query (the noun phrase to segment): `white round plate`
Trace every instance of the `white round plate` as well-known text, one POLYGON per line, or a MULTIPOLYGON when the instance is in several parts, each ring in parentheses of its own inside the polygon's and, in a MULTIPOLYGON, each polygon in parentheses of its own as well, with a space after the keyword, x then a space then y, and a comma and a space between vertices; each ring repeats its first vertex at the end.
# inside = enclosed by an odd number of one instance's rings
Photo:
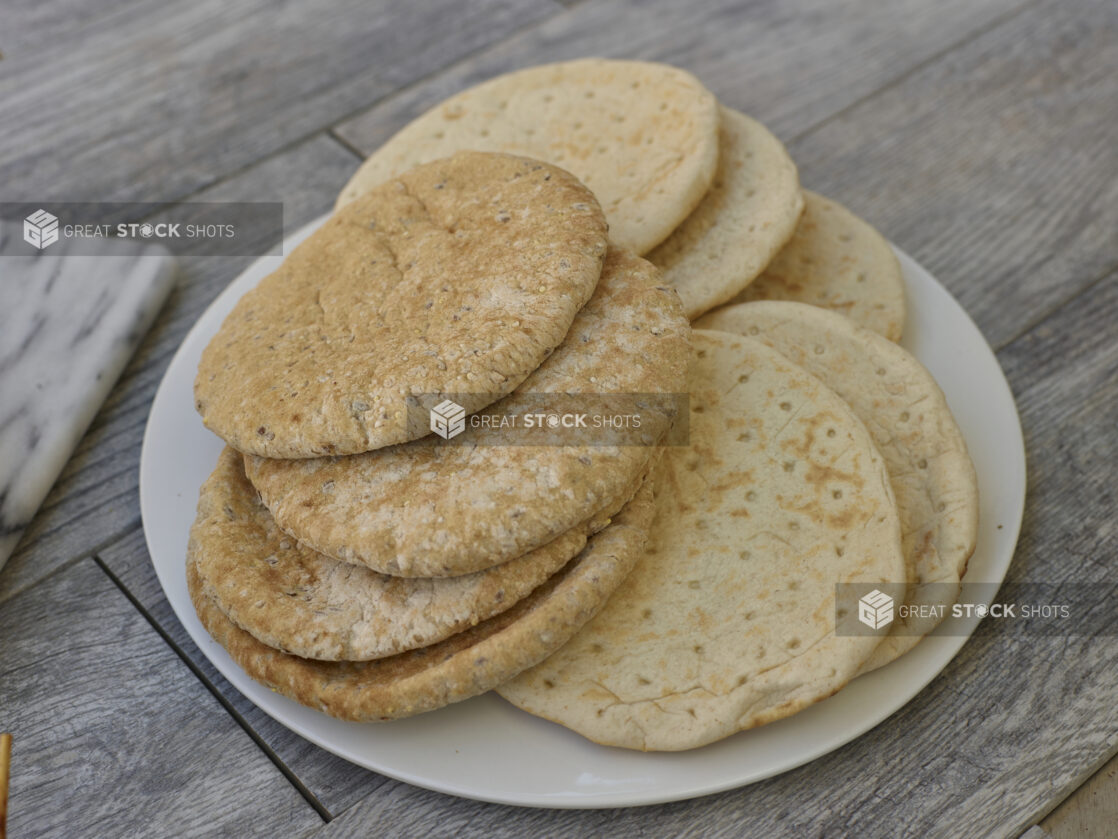
MULTIPOLYGON (((215 300, 189 333, 169 366, 154 400, 145 435, 140 470, 141 509, 149 552, 168 601, 199 648, 237 689, 276 720, 312 742, 356 764, 415 785, 479 800, 528 806, 593 808, 647 804, 684 799, 737 787, 786 771, 831 751, 878 724, 916 695, 957 654, 978 619, 956 621, 959 634, 930 637, 894 663, 852 682, 838 694, 790 718, 688 752, 647 754, 596 745, 564 728, 521 712, 492 693, 414 718, 377 725, 342 722, 288 700, 250 679, 207 634, 195 615, 186 589, 184 559, 200 486, 214 467, 223 443, 203 427, 193 405, 192 384, 202 350, 240 296, 279 265, 281 256, 266 256, 256 261, 215 300)), ((978 544, 966 580, 1001 583, 1012 557, 1024 506, 1025 466, 1023 442, 1014 400, 994 355, 965 311, 927 271, 898 251, 908 286, 908 314, 903 345, 927 366, 943 388, 969 446, 979 478, 981 510, 978 544)), ((324 216, 286 239, 286 253, 324 221, 324 216)))

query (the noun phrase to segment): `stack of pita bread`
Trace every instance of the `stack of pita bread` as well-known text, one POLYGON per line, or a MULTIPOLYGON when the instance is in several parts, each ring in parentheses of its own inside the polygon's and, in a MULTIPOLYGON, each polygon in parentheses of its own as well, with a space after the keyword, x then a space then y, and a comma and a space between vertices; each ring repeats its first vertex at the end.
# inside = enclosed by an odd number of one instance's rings
POLYGON ((836 634, 836 584, 901 585, 906 606, 929 602, 930 584, 959 583, 976 540, 977 498, 974 470, 943 394, 927 371, 901 347, 905 285, 893 250, 873 228, 836 203, 801 188, 794 162, 762 124, 723 105, 690 73, 658 63, 587 59, 520 70, 463 91, 413 121, 368 158, 343 190, 333 216, 237 305, 203 354, 195 385, 197 410, 227 446, 202 491, 186 559, 189 590, 203 625, 249 675, 291 698, 346 720, 378 721, 413 715, 493 689, 516 705, 604 744, 647 750, 688 749, 794 713, 904 653, 935 627, 934 619, 900 619, 878 633, 836 634), (577 437, 562 444, 509 444, 498 421, 566 400, 633 395, 687 398, 644 402, 639 433, 620 441, 577 437), (461 407, 468 427, 451 439, 430 434, 426 412, 448 400, 461 407))

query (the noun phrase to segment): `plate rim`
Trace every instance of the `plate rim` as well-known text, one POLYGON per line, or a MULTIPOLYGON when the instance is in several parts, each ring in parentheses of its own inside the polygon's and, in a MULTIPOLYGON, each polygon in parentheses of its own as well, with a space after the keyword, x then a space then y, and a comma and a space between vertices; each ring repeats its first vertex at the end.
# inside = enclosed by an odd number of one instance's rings
MULTIPOLYGON (((718 782, 677 783, 670 791, 656 788, 577 795, 565 793, 552 797, 479 789, 474 786, 438 779, 380 764, 332 742, 284 712, 284 704, 273 707, 258 701, 238 683, 249 678, 225 653, 207 634, 184 617, 170 592, 156 555, 153 532, 155 493, 151 491, 154 439, 153 420, 171 388, 172 371, 176 371, 195 334, 232 295, 242 278, 266 260, 282 259, 273 254, 260 256, 235 276, 198 316, 177 347, 154 394, 145 425, 139 468, 139 496, 145 544, 162 590, 173 612, 202 654, 243 697, 280 724, 315 745, 353 764, 418 787, 473 800, 509 805, 558 809, 594 809, 623 806, 643 806, 685 800, 741 787, 790 771, 813 761, 864 735, 912 701, 956 656, 970 638, 979 621, 976 617, 957 622, 965 634, 927 637, 912 651, 934 649, 919 656, 933 661, 918 668, 910 665, 909 670, 919 669, 919 676, 876 708, 861 724, 769 769, 735 775, 718 782)), ((922 274, 949 301, 981 341, 998 375, 997 383, 1012 409, 1014 424, 1001 432, 1013 436, 1012 447, 1022 480, 1012 498, 1013 518, 1002 522, 999 545, 1008 538, 1007 556, 994 581, 1000 586, 1016 551, 1023 519, 1027 479, 1027 463, 1020 417, 1011 387, 994 352, 966 310, 934 275, 896 245, 892 245, 905 275, 922 274)), ((323 224, 330 214, 324 214, 283 237, 283 255, 323 224)), ((907 656, 860 679, 879 680, 887 670, 902 664, 907 656)), ((676 753, 654 753, 687 755, 701 753, 702 749, 676 753)), ((796 720, 795 716, 771 725, 776 726, 796 720)), ((509 705, 512 712, 525 713, 509 705)))

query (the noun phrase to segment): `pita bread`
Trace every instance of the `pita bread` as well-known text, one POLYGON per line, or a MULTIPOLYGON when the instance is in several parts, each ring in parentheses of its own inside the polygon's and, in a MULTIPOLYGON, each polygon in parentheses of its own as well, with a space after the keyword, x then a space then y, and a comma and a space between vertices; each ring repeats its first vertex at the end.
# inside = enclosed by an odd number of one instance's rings
POLYGON ((718 159, 718 107, 715 98, 691 73, 658 63, 589 58, 528 68, 497 77, 452 96, 406 126, 366 160, 340 194, 337 207, 344 206, 377 185, 416 165, 464 149, 508 152, 544 160, 570 171, 597 195, 609 222, 611 242, 642 255, 665 239, 698 204, 712 182, 718 159))
POLYGON ((796 167, 782 144, 762 124, 737 111, 722 106, 719 167, 711 187, 693 213, 647 258, 663 270, 665 278, 680 294, 686 315, 692 319, 734 297, 760 274, 794 233, 804 204, 796 167))
POLYGON ((884 463, 864 427, 843 402, 816 379, 760 343, 733 334, 695 331, 696 358, 691 369, 690 447, 667 447, 656 474, 655 517, 644 556, 604 609, 557 653, 499 688, 500 694, 521 708, 571 728, 598 743, 645 750, 680 750, 700 746, 739 731, 790 715, 836 692, 853 677, 881 639, 875 636, 835 636, 836 583, 896 581, 904 575, 897 513, 884 463))
POLYGON ((207 426, 239 451, 263 456, 293 458, 364 452, 430 433, 407 422, 408 399, 422 396, 437 404, 439 393, 454 393, 466 411, 475 411, 511 392, 555 349, 597 284, 606 247, 606 220, 591 193, 566 172, 539 162, 507 155, 466 152, 410 170, 334 215, 282 262, 281 267, 242 297, 203 352, 195 385, 196 406, 207 426))
POLYGON ((507 611, 436 644, 386 658, 364 662, 326 662, 299 658, 269 647, 234 625, 205 593, 194 561, 187 562, 187 581, 192 601, 204 627, 250 677, 287 697, 340 719, 369 722, 407 717, 481 694, 552 653, 595 613, 631 569, 644 542, 651 513, 651 489, 642 489, 618 516, 615 522, 594 536, 576 558, 532 594, 507 611))
MULTIPOLYGON (((188 551, 203 582, 205 592, 233 622, 265 644, 301 657, 325 660, 370 660, 433 644, 513 606, 562 567, 585 546, 590 525, 576 528, 526 555, 485 571, 451 578, 404 578, 381 575, 367 568, 334 560, 301 545, 278 528, 244 473, 242 455, 226 447, 215 470, 202 487, 197 518, 191 530, 188 551)), ((598 530, 609 521, 591 523, 598 530)))
POLYGON ((905 317, 905 296, 903 275, 897 258, 888 242, 874 228, 841 205, 810 191, 805 191, 804 211, 792 238, 762 274, 730 302, 739 303, 760 300, 784 300, 807 303, 841 313, 857 323, 895 341, 901 339, 905 317))
MULTIPOLYGON (((837 314, 800 303, 769 301, 727 307, 700 320, 702 326, 755 337, 816 376, 844 399, 867 426, 888 467, 900 513, 909 589, 905 602, 913 606, 942 602, 944 584, 959 585, 976 544, 978 520, 977 477, 964 440, 942 392, 930 373, 903 348, 837 314)), ((867 670, 881 666, 907 651, 940 622, 938 618, 897 617, 888 636, 867 664, 867 670)))
MULTIPOLYGON (((553 540, 605 509, 616 508, 630 496, 674 417, 652 411, 640 429, 644 445, 505 445, 502 431, 470 426, 449 445, 432 445, 422 441, 347 458, 300 460, 246 459, 246 471, 280 528, 319 552, 391 575, 427 577, 472 573, 511 560, 553 540)), ((486 412, 497 418, 540 410, 539 394, 586 394, 597 405, 602 394, 674 394, 683 391, 691 332, 674 290, 660 284, 659 274, 649 262, 611 247, 596 294, 580 312, 560 348, 511 396, 486 412)))

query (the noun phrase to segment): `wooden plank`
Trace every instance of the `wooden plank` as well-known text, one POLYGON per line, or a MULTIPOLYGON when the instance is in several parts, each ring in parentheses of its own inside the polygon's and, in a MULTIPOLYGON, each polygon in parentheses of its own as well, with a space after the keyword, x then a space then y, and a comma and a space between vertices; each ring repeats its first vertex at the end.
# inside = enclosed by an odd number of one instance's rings
POLYGON ((315 746, 276 722, 248 700, 213 667, 189 637, 164 596, 155 574, 140 528, 100 551, 99 557, 152 618, 161 626, 181 652, 194 662, 205 677, 229 702, 329 813, 338 814, 371 793, 387 780, 378 774, 362 769, 315 746))
MULTIPOLYGON (((1118 532, 1113 519, 1115 503, 1111 466, 1118 443, 1118 343, 1114 341, 1113 324, 1118 312, 1118 273, 1112 273, 1000 352, 998 357, 1017 396, 1025 433, 1029 470, 1029 491, 1021 540, 1007 579, 1097 585, 1098 611, 1106 630, 1096 637, 1030 638, 995 668, 1005 684, 1002 695, 1020 694, 1010 706, 991 696, 989 708, 996 709, 995 724, 1004 715, 1010 722, 1008 739, 1027 749, 998 785, 1008 787, 1008 800, 1017 802, 1023 817, 1016 827, 1024 829, 1078 787, 1093 770, 1118 751, 1118 672, 1103 663, 1118 656, 1118 605, 1114 600, 1112 559, 1118 552, 1118 532)), ((1003 807, 993 787, 975 791, 958 811, 960 819, 984 819, 988 807, 1003 807)), ((991 731, 986 746, 993 753, 996 736, 991 731)))
POLYGON ((159 0, 100 0, 96 4, 84 0, 53 0, 49 3, 38 0, 7 0, 0 15, 0 56, 9 60, 31 55, 44 48, 57 49, 63 45, 73 49, 80 43, 83 33, 98 19, 114 19, 119 22, 122 18, 135 13, 137 5, 153 3, 159 0))
POLYGON ((13 734, 9 815, 12 836, 165 836, 298 835, 323 823, 321 818, 91 559, 86 559, 5 604, 0 613, 0 706, 4 728, 13 734))
POLYGON ((1118 144, 1115 133, 1118 105, 1118 5, 1108 0, 1085 0, 1071 4, 1045 0, 894 86, 834 118, 791 145, 805 184, 841 201, 879 226, 889 237, 928 267, 960 300, 996 348, 1118 265, 1118 144))
POLYGON ((1044 819, 1040 826, 1047 832, 1045 836, 1054 839, 1077 839, 1081 837, 1104 837, 1118 825, 1118 755, 1097 772, 1088 782, 1078 789, 1055 810, 1044 819))
POLYGON ((996 0, 980 3, 952 0, 931 4, 917 0, 906 0, 886 4, 857 0, 836 0, 823 4, 807 0, 754 1, 726 0, 681 3, 676 0, 650 0, 638 3, 617 0, 582 4, 396 94, 335 128, 353 146, 367 154, 410 120, 450 94, 495 75, 528 65, 589 55, 667 61, 696 73, 724 102, 764 120, 780 137, 791 138, 872 92, 955 43, 1021 7, 1025 0, 996 0))
MULTIPOLYGON (((0 602, 140 523, 137 492, 139 452, 150 403, 163 372, 188 329, 214 297, 252 261, 252 257, 197 257, 180 258, 178 282, 161 314, 62 473, 0 577, 0 602)), ((196 196, 199 201, 283 201, 286 229, 291 230, 330 209, 334 196, 356 165, 351 153, 327 135, 320 135, 196 196)), ((272 243, 260 241, 261 250, 272 243)))
MULTIPOLYGON (((711 837, 764 836, 1017 836, 1083 781, 1083 774, 1118 749, 1118 672, 1112 666, 1118 647, 1114 634, 1021 638, 999 623, 969 641, 947 668, 908 705, 860 739, 806 766, 753 786, 687 802, 625 810, 559 812, 466 802, 391 781, 321 830, 319 837, 357 835, 375 830, 378 836, 490 836, 681 835, 711 837)), ((1026 435, 1031 475, 1025 528, 1009 579, 1039 582, 1098 582, 1100 626, 1118 622, 1110 560, 1118 549, 1110 464, 1118 447, 1118 346, 1111 327, 1118 314, 1118 275, 1112 275, 1003 350, 1000 356, 1018 398, 1026 435)))
POLYGON ((549 0, 477 0, 473 3, 341 0, 278 4, 265 0, 200 0, 190 3, 149 3, 135 7, 133 14, 96 17, 83 29, 80 44, 69 40, 5 58, 0 83, 5 129, 0 136, 0 179, 4 200, 121 200, 166 201, 178 199, 289 145, 461 57, 563 8, 549 0))

